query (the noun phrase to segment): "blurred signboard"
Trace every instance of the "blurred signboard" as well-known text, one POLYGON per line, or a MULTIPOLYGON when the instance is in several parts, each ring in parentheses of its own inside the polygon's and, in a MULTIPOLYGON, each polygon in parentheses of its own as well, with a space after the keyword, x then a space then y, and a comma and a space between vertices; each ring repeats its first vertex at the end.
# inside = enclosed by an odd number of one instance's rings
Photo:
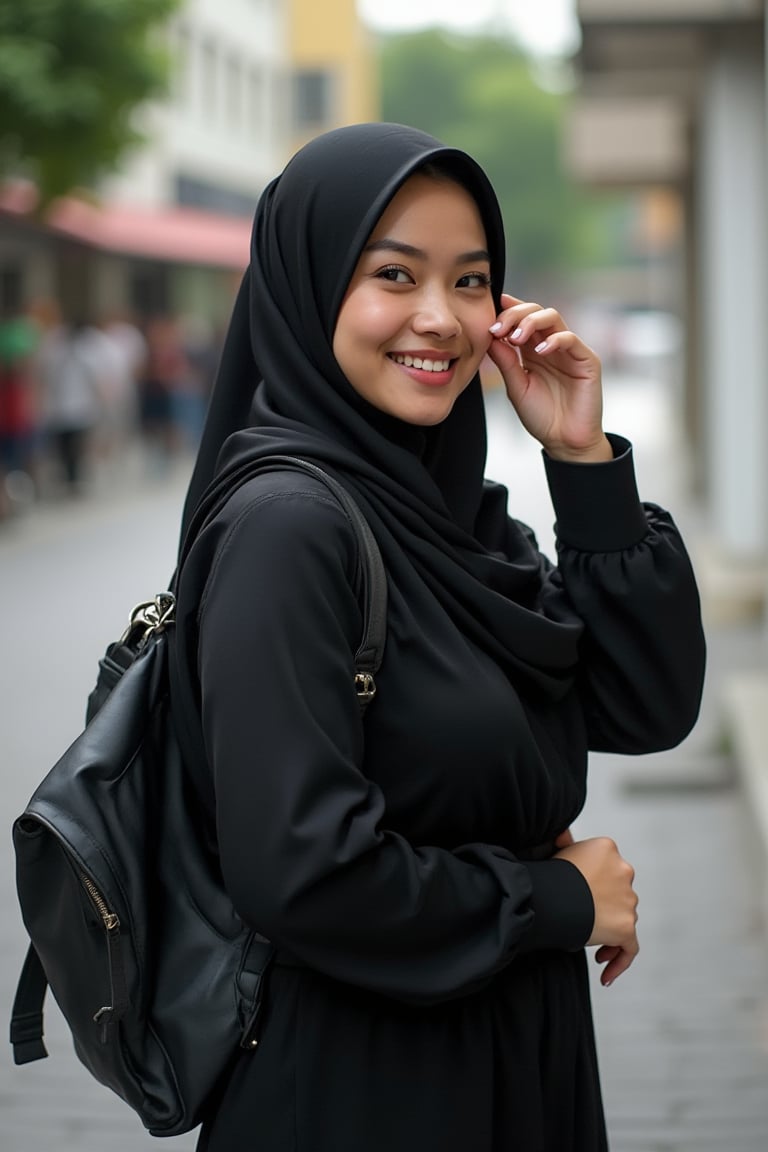
POLYGON ((659 184, 677 183, 686 173, 689 162, 687 114, 681 102, 665 97, 585 96, 572 99, 565 138, 565 150, 567 165, 574 178, 592 184, 615 185, 659 184))
POLYGON ((583 21, 624 21, 639 24, 653 22, 732 20, 742 18, 756 18, 764 13, 764 0, 577 0, 577 17, 583 21))

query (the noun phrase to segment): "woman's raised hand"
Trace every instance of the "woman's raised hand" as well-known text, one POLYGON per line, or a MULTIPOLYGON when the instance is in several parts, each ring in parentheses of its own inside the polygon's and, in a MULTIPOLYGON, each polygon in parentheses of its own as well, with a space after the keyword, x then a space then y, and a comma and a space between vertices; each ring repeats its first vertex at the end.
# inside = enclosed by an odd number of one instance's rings
POLYGON ((582 340, 568 329, 557 311, 504 294, 501 298, 503 309, 491 329, 493 338, 487 354, 501 371, 509 398, 525 428, 552 458, 571 461, 598 462, 613 459, 613 454, 602 428, 602 392, 600 359, 582 340))
MULTIPOLYGON (((621 856, 614 841, 606 837, 599 837, 567 844, 555 854, 555 858, 568 860, 582 873, 591 891, 595 910, 594 924, 588 945, 599 945, 595 960, 606 967, 601 975, 601 984, 608 986, 631 965, 639 949, 636 929, 638 900, 633 887, 634 870, 621 856)), ((562 844, 563 838, 559 837, 557 843, 562 844)))

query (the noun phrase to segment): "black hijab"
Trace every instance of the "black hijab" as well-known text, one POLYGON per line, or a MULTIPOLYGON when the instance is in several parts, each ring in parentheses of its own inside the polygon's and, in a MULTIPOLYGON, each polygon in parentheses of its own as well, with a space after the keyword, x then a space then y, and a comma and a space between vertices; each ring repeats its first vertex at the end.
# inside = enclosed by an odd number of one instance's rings
POLYGON ((211 477, 237 469, 247 459, 274 454, 303 455, 335 474, 354 494, 377 536, 386 564, 399 565, 405 555, 460 629, 496 659, 517 683, 559 698, 572 682, 580 627, 541 577, 540 561, 526 534, 506 516, 506 490, 483 483, 487 439, 480 377, 473 378, 441 425, 428 429, 409 425, 374 408, 349 385, 332 352, 334 326, 348 284, 365 243, 388 203, 405 181, 425 164, 435 166, 466 188, 478 204, 491 257, 492 292, 498 309, 504 274, 504 234, 498 203, 484 171, 467 155, 421 132, 401 125, 373 123, 337 129, 308 143, 261 195, 253 227, 250 264, 237 297, 185 509, 185 525, 211 477))

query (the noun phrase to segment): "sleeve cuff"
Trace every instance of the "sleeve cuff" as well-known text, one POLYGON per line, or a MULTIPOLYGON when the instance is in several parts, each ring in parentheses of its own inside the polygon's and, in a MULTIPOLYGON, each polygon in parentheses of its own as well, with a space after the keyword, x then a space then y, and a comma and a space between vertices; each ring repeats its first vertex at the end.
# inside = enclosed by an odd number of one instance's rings
POLYGON ((609 433, 608 438, 614 452, 614 460, 601 463, 578 463, 555 460, 543 453, 546 474, 556 518, 556 534, 559 543, 580 551, 591 552, 622 551, 639 543, 648 533, 648 524, 637 490, 631 444, 622 437, 609 433))
POLYGON ((534 914, 533 923, 521 942, 520 953, 548 949, 575 951, 585 946, 591 934, 594 922, 594 904, 590 889, 582 874, 569 860, 552 859, 527 864, 532 886, 530 906, 534 914))

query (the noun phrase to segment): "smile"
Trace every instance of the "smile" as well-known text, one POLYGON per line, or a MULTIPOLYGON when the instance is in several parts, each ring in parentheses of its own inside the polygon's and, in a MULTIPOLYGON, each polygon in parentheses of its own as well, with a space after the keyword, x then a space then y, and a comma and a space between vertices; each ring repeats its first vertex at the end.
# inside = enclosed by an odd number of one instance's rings
POLYGON ((448 371, 451 365, 451 359, 438 360, 436 359, 423 359, 417 356, 413 356, 406 354, 392 354, 391 359, 397 363, 409 367, 413 367, 424 371, 439 372, 443 372, 448 371))

